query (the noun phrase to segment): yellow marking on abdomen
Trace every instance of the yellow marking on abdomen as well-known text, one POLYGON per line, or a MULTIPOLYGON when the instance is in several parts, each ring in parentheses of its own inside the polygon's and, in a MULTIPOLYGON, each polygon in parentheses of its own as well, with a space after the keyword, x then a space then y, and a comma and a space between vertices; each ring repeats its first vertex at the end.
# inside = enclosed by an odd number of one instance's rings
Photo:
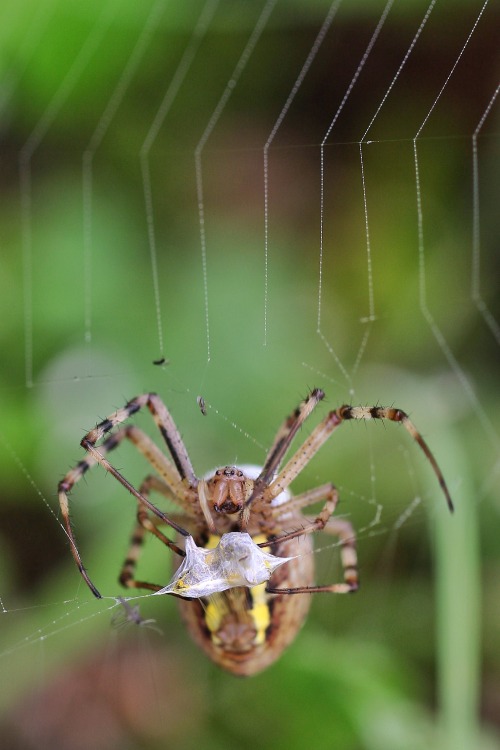
MULTIPOLYGON (((254 640, 254 645, 260 645, 264 643, 266 638, 266 633, 271 621, 270 611, 267 600, 266 589, 266 582, 250 588, 250 593, 252 604, 248 611, 253 621, 256 632, 254 640)), ((227 609, 223 594, 216 594, 211 596, 205 610, 205 622, 215 644, 221 644, 217 634, 227 609)), ((205 546, 206 549, 214 549, 220 541, 220 537, 211 535, 205 546)), ((253 537, 253 541, 257 544, 267 541, 263 534, 253 537)), ((264 548, 266 552, 269 549, 264 548)))
POLYGON ((208 550, 216 548, 220 541, 221 537, 217 535, 210 535, 208 539, 206 545, 205 543, 204 548, 208 550))

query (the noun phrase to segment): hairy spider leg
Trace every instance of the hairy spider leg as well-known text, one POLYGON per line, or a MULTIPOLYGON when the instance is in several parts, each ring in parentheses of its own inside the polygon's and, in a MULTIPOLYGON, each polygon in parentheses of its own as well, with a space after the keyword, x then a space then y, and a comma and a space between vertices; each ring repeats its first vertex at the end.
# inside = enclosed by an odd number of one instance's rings
MULTIPOLYGON (((183 442, 170 414, 161 400, 156 394, 150 393, 136 397, 100 423, 82 439, 81 444, 91 456, 83 460, 62 479, 58 486, 60 507, 74 559, 81 574, 92 592, 99 599, 101 595, 90 579, 83 565, 74 537, 70 520, 68 494, 76 482, 93 466, 98 463, 108 471, 140 502, 162 521, 173 528, 182 536, 188 536, 188 532, 156 507, 149 499, 141 495, 120 472, 111 465, 105 456, 112 450, 117 447, 124 438, 130 439, 144 456, 162 475, 172 492, 172 496, 185 508, 190 505, 194 509, 197 497, 195 489, 198 482, 183 442), (115 427, 119 425, 147 404, 172 456, 173 464, 166 458, 147 435, 137 428, 130 426, 108 437, 97 449, 95 444, 115 427), (187 488, 183 480, 189 484, 187 488)), ((184 555, 183 551, 172 542, 170 547, 178 554, 184 555)))
MULTIPOLYGON (((131 535, 129 548, 118 579, 121 584, 128 588, 142 588, 154 591, 160 591, 164 586, 143 581, 136 580, 134 576, 138 561, 141 555, 145 533, 149 532, 161 541, 166 546, 184 557, 185 552, 172 543, 158 528, 165 521, 155 516, 150 516, 147 510, 142 504, 138 502, 137 513, 137 521, 131 535)), ((148 498, 151 491, 155 491, 169 498, 171 497, 168 486, 158 477, 150 474, 142 483, 139 489, 140 494, 148 498)), ((182 522, 189 519, 180 516, 177 521, 182 522)))
POLYGON ((285 455, 288 450, 293 439, 299 429, 325 395, 321 389, 315 388, 310 393, 286 419, 280 427, 269 450, 261 472, 255 481, 254 490, 247 503, 250 504, 254 497, 258 495, 263 486, 267 486, 281 464, 285 455))
POLYGON ((310 586, 290 588, 275 588, 267 586, 266 590, 270 593, 280 594, 311 593, 323 591, 328 591, 334 593, 349 593, 355 591, 359 588, 355 533, 351 524, 343 519, 335 519, 331 518, 337 506, 339 499, 337 488, 333 484, 329 483, 292 497, 282 504, 272 507, 272 513, 281 527, 289 514, 292 518, 298 510, 321 501, 326 500, 319 514, 314 518, 304 518, 308 523, 288 533, 274 537, 269 541, 261 543, 257 546, 264 547, 276 543, 282 543, 294 538, 319 531, 325 531, 338 537, 341 545, 341 559, 344 577, 344 582, 332 584, 325 586, 310 586))
POLYGON ((261 492, 261 498, 266 502, 271 501, 284 491, 297 476, 326 441, 337 427, 347 420, 367 420, 374 419, 387 420, 401 423, 419 445, 432 467, 436 475, 450 511, 454 509, 450 494, 443 475, 436 461, 427 444, 407 415, 403 410, 391 407, 368 407, 344 405, 330 412, 314 430, 299 448, 272 483, 261 492))
POLYGON ((316 518, 306 517, 308 524, 302 528, 277 537, 273 542, 283 542, 289 539, 316 531, 323 531, 337 537, 340 541, 340 551, 344 582, 318 586, 310 586, 290 588, 273 588, 268 586, 266 590, 270 593, 288 594, 325 592, 338 593, 350 593, 356 591, 359 587, 359 582, 356 546, 356 535, 351 523, 347 520, 328 517, 327 513, 331 510, 330 517, 335 510, 339 499, 337 490, 331 483, 313 489, 291 498, 284 504, 273 507, 273 514, 278 517, 287 513, 294 513, 327 497, 327 501, 321 512, 316 518))

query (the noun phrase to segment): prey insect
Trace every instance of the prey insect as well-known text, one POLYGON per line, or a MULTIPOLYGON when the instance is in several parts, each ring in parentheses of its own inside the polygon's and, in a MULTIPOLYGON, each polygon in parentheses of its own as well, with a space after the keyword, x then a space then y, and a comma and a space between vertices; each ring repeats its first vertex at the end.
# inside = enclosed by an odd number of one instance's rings
POLYGON ((444 477, 430 449, 405 412, 397 408, 345 406, 330 411, 283 466, 284 459, 300 427, 325 395, 318 387, 282 422, 262 467, 242 466, 223 466, 204 479, 197 478, 186 449, 170 413, 158 395, 149 393, 136 397, 93 428, 80 442, 88 455, 59 482, 59 502, 73 557, 83 578, 96 597, 102 597, 82 564, 70 521, 68 493, 88 470, 98 464, 112 474, 137 500, 137 518, 119 580, 126 588, 178 595, 181 613, 195 642, 219 666, 237 675, 253 675, 273 663, 294 639, 308 613, 312 593, 327 592, 343 594, 358 590, 358 571, 354 529, 349 521, 334 517, 339 498, 335 485, 328 483, 293 496, 288 487, 337 428, 345 421, 379 419, 401 423, 424 452, 436 475, 450 510, 454 509, 444 477), (179 572, 168 586, 136 579, 136 568, 145 535, 150 533, 175 554, 179 572), (321 531, 334 535, 339 541, 344 580, 320 586, 315 581, 311 534, 321 531), (107 456, 125 440, 129 440, 154 468, 137 490, 110 462, 107 456), (205 589, 197 589, 186 573, 186 552, 201 554, 203 564, 216 558, 209 550, 222 550, 223 571, 220 582, 210 566, 204 574, 205 589), (169 456, 164 454, 144 431, 125 420, 147 406, 166 444, 169 456), (271 565, 259 579, 247 575, 249 547, 244 553, 233 551, 240 547, 222 544, 230 538, 262 551, 258 565, 271 565), (167 515, 149 499, 153 492, 174 501, 178 511, 167 515), (316 503, 323 503, 319 512, 311 518, 301 511, 316 503), (175 542, 165 534, 165 526, 176 532, 175 542), (237 576, 227 570, 227 563, 237 567, 237 576))

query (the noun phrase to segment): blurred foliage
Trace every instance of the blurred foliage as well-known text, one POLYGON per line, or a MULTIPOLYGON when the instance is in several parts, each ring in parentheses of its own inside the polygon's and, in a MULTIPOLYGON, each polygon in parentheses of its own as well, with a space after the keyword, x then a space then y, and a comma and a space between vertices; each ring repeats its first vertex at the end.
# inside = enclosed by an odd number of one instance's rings
MULTIPOLYGON (((451 1, 437 5, 366 138, 363 153, 372 272, 370 292, 359 144, 426 13, 427 2, 396 3, 324 147, 325 200, 320 330, 318 335, 318 280, 320 237, 320 145, 355 73, 385 4, 366 0, 343 3, 269 150, 268 273, 265 277, 263 150, 329 8, 327 1, 278 3, 202 154, 207 275, 203 277, 194 153, 265 4, 253 2, 66 2, 22 0, 6 9, 0 31, 1 184, 1 400, 0 595, 0 670, 6 682, 1 729, 9 747, 112 748, 200 747, 337 747, 343 749, 493 748, 500 707, 498 492, 499 439, 498 344, 471 296, 473 217, 471 137, 495 89, 498 9, 490 3, 418 140, 425 270, 419 258, 413 139, 440 91, 483 3, 451 1), (94 423, 138 393, 155 389, 173 411, 198 474, 225 462, 260 463, 279 423, 313 384, 327 391, 327 408, 347 401, 395 404, 410 412, 444 468, 462 523, 448 517, 428 464, 392 425, 345 426, 296 482, 297 492, 333 479, 341 490, 342 508, 359 531, 362 590, 355 598, 317 598, 303 633, 275 667, 248 681, 237 681, 206 662, 184 634, 173 602, 144 600, 145 616, 155 618, 163 633, 110 629, 115 601, 91 602, 72 562, 57 513, 56 482, 82 456, 77 442, 94 423), (214 12, 146 155, 151 177, 152 215, 146 214, 141 153, 201 16, 214 12), (470 693, 462 705, 480 711, 461 714, 453 686, 467 679, 470 693), (467 616, 449 621, 480 581, 485 595, 470 598, 467 616), (150 227, 154 228, 158 277, 151 272, 150 227), (421 304, 423 280, 433 329, 421 304), (202 394, 209 412, 203 418, 195 399, 202 394), (376 321, 366 324, 372 294, 376 321), (439 600, 435 607, 435 559, 439 600), (151 364, 164 355, 168 365, 151 364)), ((72 507, 75 533, 91 575, 109 595, 121 595, 115 582, 133 524, 134 507, 110 478, 95 470, 75 491, 72 507)), ((498 150, 497 109, 493 108, 478 139, 482 298, 499 321, 495 173, 498 150)), ((319 577, 328 582, 340 574, 329 539, 318 539, 319 577)), ((117 463, 136 482, 148 471, 130 446, 122 446, 117 463)), ((151 543, 144 564, 165 579, 170 576, 169 559, 151 543)), ((139 416, 138 423, 154 436, 148 417, 139 416)))

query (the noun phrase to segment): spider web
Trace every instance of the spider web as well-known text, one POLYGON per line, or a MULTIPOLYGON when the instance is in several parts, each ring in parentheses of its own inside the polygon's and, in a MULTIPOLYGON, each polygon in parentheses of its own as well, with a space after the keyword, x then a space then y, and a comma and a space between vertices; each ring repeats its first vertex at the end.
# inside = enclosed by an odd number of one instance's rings
MULTIPOLYGON (((82 640, 116 638, 108 623, 120 606, 116 581, 135 514, 118 487, 96 470, 72 494, 73 523, 84 561, 111 596, 94 603, 73 568, 55 498, 56 481, 81 458, 77 443, 92 425, 139 392, 157 391, 172 410, 199 475, 220 463, 261 463, 278 425, 313 385, 327 391, 327 409, 345 403, 394 404, 408 411, 436 454, 458 508, 471 504, 497 516, 499 459, 497 369, 500 332, 493 257, 497 214, 494 187, 499 89, 494 68, 496 10, 491 2, 342 2, 288 5, 272 0, 249 4, 207 0, 182 5, 150 0, 137 8, 112 0, 100 7, 70 10, 57 0, 45 1, 30 15, 28 3, 11 10, 3 30, 6 52, 2 106, 4 114, 4 303, 6 370, 2 384, 2 457, 6 484, 0 600, 3 634, 0 655, 16 696, 35 670, 37 683, 82 640), (62 18, 70 29, 64 46, 57 42, 62 18)), ((342 495, 342 512, 356 527, 363 581, 370 582, 369 566, 395 572, 409 547, 404 569, 417 580, 429 557, 426 524, 443 524, 444 502, 432 471, 410 440, 392 425, 343 426, 295 483, 298 492, 334 479, 342 495)), ((316 552, 325 581, 339 578, 338 543, 324 536, 316 552)), ((140 597, 145 619, 161 617, 162 630, 176 618, 172 602, 161 600, 166 616, 149 597, 140 597)), ((115 461, 135 483, 148 471, 126 445, 115 461)), ((149 566, 165 584, 170 576, 169 560, 155 558, 148 546, 149 566)), ((138 415, 139 425, 154 435, 147 417, 138 415)), ((319 408, 304 436, 326 411, 319 408)))

